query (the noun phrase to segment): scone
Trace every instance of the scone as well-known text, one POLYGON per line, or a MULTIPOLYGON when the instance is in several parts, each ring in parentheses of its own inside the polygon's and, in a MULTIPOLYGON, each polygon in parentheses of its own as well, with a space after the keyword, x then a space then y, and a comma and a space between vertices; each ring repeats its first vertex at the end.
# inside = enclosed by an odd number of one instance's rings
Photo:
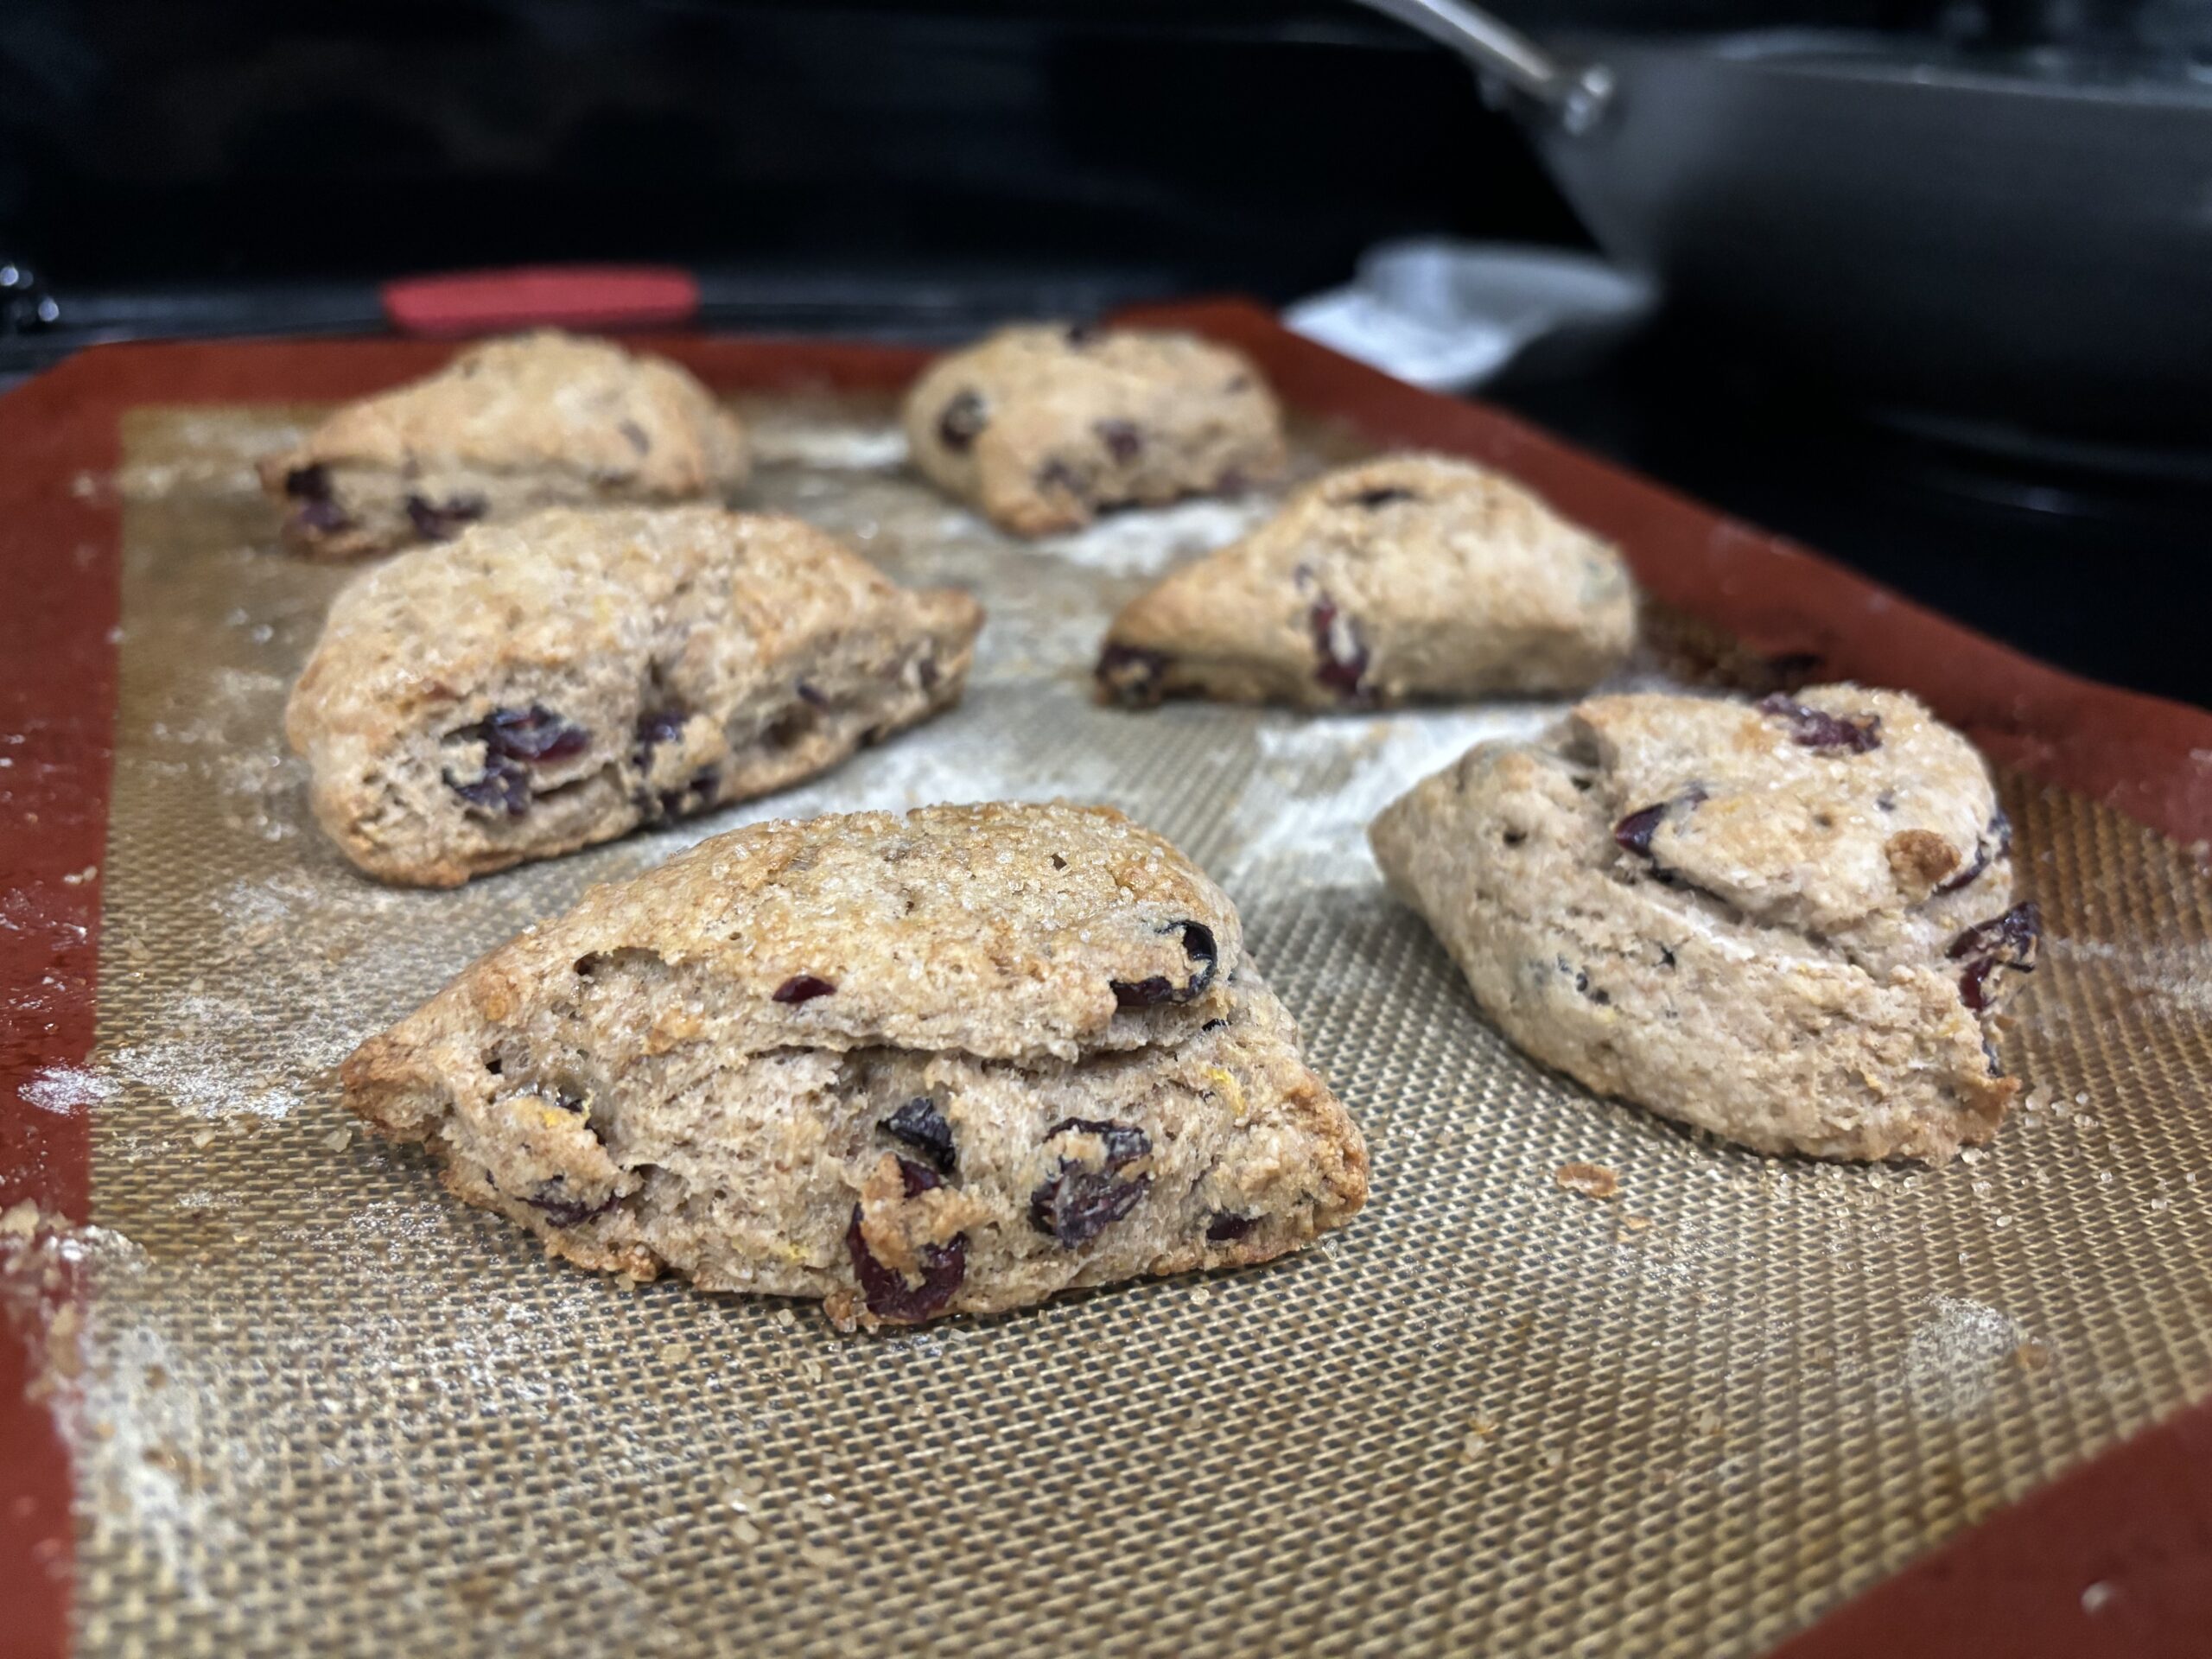
POLYGON ((818 1298, 844 1327, 1023 1307, 1070 1287, 1264 1261, 1345 1221, 1364 1201, 1366 1156, 1357 1128, 1300 1057, 1292 1023, 1245 957, 1237 916, 1224 894, 1167 843, 1107 808, 996 804, 760 823, 711 840, 635 880, 594 887, 574 910, 493 950, 392 1030, 365 1041, 342 1068, 346 1103, 386 1135, 429 1146, 455 1195, 520 1223, 569 1261, 646 1278, 669 1268, 705 1288, 818 1298))
POLYGON ((912 458, 922 474, 946 492, 976 505, 995 524, 1024 536, 1079 528, 1102 509, 1129 504, 1158 505, 1193 494, 1234 492, 1279 472, 1285 460, 1280 409, 1259 372, 1242 353, 1189 334, 1025 324, 937 361, 913 385, 905 404, 905 423, 912 458))
POLYGON ((1483 744, 1385 810, 1370 836, 1392 888, 1422 913, 1458 962, 1484 1011, 1522 1049, 1597 1091, 1628 1099, 1763 1152, 1938 1161, 1993 1136, 2018 1084, 2003 1075, 1990 1040, 1993 1017, 2037 954, 2040 920, 2033 903, 2014 904, 2009 830, 1980 756, 1910 696, 1842 684, 1758 702, 1647 694, 1590 699, 1541 742, 1483 744))
POLYGON ((1126 607, 1109 628, 1096 672, 1105 697, 1142 707, 1179 695, 1316 709, 1389 707, 1416 701, 1466 700, 1492 695, 1580 693, 1624 664, 1635 642, 1636 594, 1625 566, 1613 548, 1553 513, 1535 495, 1490 470, 1450 457, 1406 454, 1339 469, 1299 491, 1280 513, 1240 540, 1174 572, 1126 607))
POLYGON ((964 593, 901 590, 832 538, 795 518, 693 507, 550 512, 514 524, 476 526, 451 543, 412 550, 359 576, 340 594, 286 709, 287 735, 310 766, 312 806, 323 829, 361 868, 392 882, 441 887, 791 785, 957 701, 982 614, 964 593))
POLYGON ((546 506, 652 504, 718 499, 744 481, 748 453, 742 427, 690 373, 663 359, 633 354, 609 342, 548 331, 480 343, 431 378, 339 408, 294 450, 264 458, 258 466, 264 486, 285 509, 286 543, 315 556, 340 557, 449 538, 469 523, 508 521, 546 506))

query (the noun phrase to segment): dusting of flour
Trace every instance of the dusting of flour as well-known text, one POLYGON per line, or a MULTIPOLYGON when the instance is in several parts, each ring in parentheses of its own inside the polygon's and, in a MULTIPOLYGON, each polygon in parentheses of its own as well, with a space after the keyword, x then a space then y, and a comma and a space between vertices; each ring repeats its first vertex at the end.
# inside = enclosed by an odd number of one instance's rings
POLYGON ((2013 1320, 1996 1308, 1969 1300, 1937 1294, 1928 1300, 1929 1315, 1913 1327, 1905 1357, 1906 1388, 1916 1408, 1939 1417, 1955 1419, 1977 1413, 1989 1402, 2002 1366, 2020 1346, 2024 1333, 2013 1320))
POLYGON ((1034 551, 1112 576, 1156 576, 1181 559, 1215 550, 1242 537, 1272 513, 1279 504, 1268 499, 1247 498, 1231 500, 1198 499, 1156 510, 1109 513, 1083 530, 1065 535, 1041 538, 1030 544, 1034 551))
POLYGON ((107 1097, 112 1091, 111 1086, 96 1073, 79 1068, 60 1065, 45 1067, 19 1090, 23 1099, 38 1109, 60 1116, 73 1116, 80 1109, 107 1097))
POLYGON ((1259 730, 1261 760, 1229 817, 1244 830, 1246 839, 1231 855, 1224 877, 1243 887, 1266 881, 1327 887, 1360 886, 1379 879, 1366 839, 1367 826, 1382 809, 1417 782, 1446 766, 1478 741, 1532 738, 1558 718, 1558 704, 1498 705, 1351 718, 1286 719, 1259 730))

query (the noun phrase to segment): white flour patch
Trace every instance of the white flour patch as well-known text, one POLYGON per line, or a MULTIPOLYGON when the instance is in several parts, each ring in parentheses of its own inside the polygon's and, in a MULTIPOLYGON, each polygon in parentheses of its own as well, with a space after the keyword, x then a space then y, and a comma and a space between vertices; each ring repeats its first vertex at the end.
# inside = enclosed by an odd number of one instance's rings
POLYGON ((109 1328, 97 1300, 92 1305, 91 1344, 102 1360, 88 1375, 84 1414, 102 1433, 93 1478, 99 1488, 95 1524, 102 1531, 123 1529, 192 1605, 211 1604, 201 1568, 220 1560, 240 1541, 238 1526, 219 1496, 252 1484, 257 1469, 235 1450, 251 1437, 222 1433, 206 1421, 205 1406, 216 1395, 195 1379, 161 1333, 141 1325, 109 1328))
POLYGON ((43 1069, 19 1090, 25 1100, 40 1109, 62 1116, 68 1116, 106 1098, 113 1091, 110 1084, 92 1071, 56 1065, 43 1069))
POLYGON ((288 1008, 199 992, 180 997, 157 1016, 168 1027, 151 1039, 117 1047, 106 1058, 112 1073, 147 1089, 187 1115, 213 1119, 244 1115, 273 1118, 288 1117, 304 1103, 301 1083, 310 1074, 342 1058, 353 1045, 345 1038, 318 1043, 311 1022, 299 1021, 288 1008))
MULTIPOLYGON (((2060 970, 2112 973, 2133 1000, 2163 1002, 2186 1017, 2212 1016, 2212 950, 2200 944, 2152 939, 2131 939, 2124 944, 2049 934, 2042 948, 2060 970)), ((2026 998, 2019 1017, 2031 1027, 2056 1029, 2080 1019, 2094 1017, 2059 998, 2026 998)))
POLYGON ((1233 500, 1198 499, 1163 508, 1114 512, 1078 532, 1042 538, 1028 545, 1033 550, 1112 576, 1149 576, 1160 575, 1181 558, 1214 550, 1240 537, 1274 512, 1279 504, 1270 499, 1249 498, 1233 500))
POLYGON ((118 1074, 152 1091, 179 1110, 195 1116, 217 1118, 242 1114, 272 1118, 289 1117, 302 1103, 299 1091, 274 1075, 243 1074, 220 1040, 213 1037, 175 1037, 118 1048, 111 1060, 118 1074))
POLYGON ((1905 1355, 1905 1382, 1914 1407, 1939 1416, 1955 1419, 1981 1410, 1993 1395, 2000 1369, 2024 1340, 2023 1331, 2012 1319, 1993 1307, 1968 1300, 1937 1295, 1925 1303, 1931 1315, 1914 1327, 1905 1355))
POLYGON ((1323 716, 1264 727, 1257 733, 1262 759, 1229 817, 1248 837, 1228 861, 1224 875, 1233 883, 1303 883, 1323 887, 1358 887, 1379 879, 1366 840, 1367 827, 1382 810, 1414 784, 1449 763, 1478 741, 1533 737, 1559 717, 1559 704, 1514 704, 1356 718, 1323 716))
POLYGON ((909 448, 903 432, 894 426, 875 427, 794 423, 772 426, 757 421, 751 429, 755 460, 761 465, 790 465, 837 471, 886 471, 904 467, 909 448))
POLYGON ((989 596, 989 617, 979 640, 969 684, 1033 683, 1075 674, 1087 683, 1109 620, 1108 613, 1089 596, 1041 586, 1029 592, 1001 592, 989 596))

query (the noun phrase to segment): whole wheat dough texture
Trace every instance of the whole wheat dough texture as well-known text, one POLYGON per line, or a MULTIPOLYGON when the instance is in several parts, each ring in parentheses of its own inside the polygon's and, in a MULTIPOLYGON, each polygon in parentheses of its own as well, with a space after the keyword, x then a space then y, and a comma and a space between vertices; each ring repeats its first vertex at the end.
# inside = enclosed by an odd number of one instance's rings
POLYGON ((391 881, 439 887, 790 785, 950 705, 960 696, 982 615, 975 600, 954 590, 902 590, 829 536, 792 518, 692 507, 550 512, 514 524, 474 526, 454 542, 412 550, 360 575, 340 594, 286 709, 289 741, 308 762, 316 819, 353 863, 391 881))
POLYGON ((992 804, 761 823, 713 839, 635 880, 594 888, 574 910, 492 951, 416 1013, 363 1045, 343 1068, 346 1103, 387 1135, 428 1145, 456 1195, 518 1221, 569 1261, 645 1278, 669 1269, 709 1288, 820 1298, 840 1325, 892 1323, 1024 1306, 1069 1287, 1266 1260, 1344 1222, 1363 1202, 1366 1157, 1359 1134, 1325 1084, 1300 1061, 1292 1024, 1246 957, 1236 912, 1217 888, 1163 841, 1105 807, 992 804))
POLYGON ((2035 958, 2040 922, 2033 904, 2014 905, 2010 833, 1984 763, 1968 742, 1904 695, 1835 684, 1758 702, 1656 694, 1592 698, 1540 742, 1482 744, 1389 806, 1370 830, 1376 855, 1394 890, 1421 912, 1458 963, 1483 1010, 1524 1051, 1586 1084, 1764 1152, 1937 1161, 1993 1135, 2018 1085, 2002 1073, 1992 1039, 1997 1013, 2035 958))
POLYGON ((1279 473, 1286 462, 1280 408, 1255 366, 1232 349, 1180 333, 1022 324, 932 364, 911 389, 904 410, 910 454, 925 477, 1016 534, 1036 536, 1078 528, 1103 509, 1127 505, 1159 505, 1193 494, 1234 493, 1279 473))
POLYGON ((1302 488, 1278 514, 1238 541, 1175 571, 1124 607, 1109 630, 1097 671, 1106 696, 1141 707, 1179 696, 1284 703, 1307 709, 1373 708, 1503 695, 1580 693, 1624 665, 1636 639, 1636 594, 1626 568, 1614 548, 1559 517, 1529 492, 1491 470, 1443 455, 1401 454, 1339 469, 1302 488))
POLYGON ((619 505, 720 499, 742 485, 749 468, 746 435, 739 422, 691 375, 676 364, 600 340, 545 331, 473 345, 432 377, 340 407, 293 450, 264 458, 259 469, 264 486, 285 511, 286 543, 316 557, 342 557, 450 538, 469 524, 506 522, 550 506, 619 505))

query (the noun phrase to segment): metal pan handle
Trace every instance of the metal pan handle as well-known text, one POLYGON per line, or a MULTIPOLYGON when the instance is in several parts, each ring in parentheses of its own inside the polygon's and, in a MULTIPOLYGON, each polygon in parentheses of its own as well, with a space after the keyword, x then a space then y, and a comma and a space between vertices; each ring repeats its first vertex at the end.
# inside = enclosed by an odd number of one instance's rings
POLYGON ((1599 122, 1616 92, 1614 73, 1601 62, 1574 66, 1552 55, 1519 32, 1484 11, 1455 0, 1363 0, 1370 8, 1396 18, 1466 56, 1483 72, 1535 102, 1571 134, 1589 132, 1599 122))

